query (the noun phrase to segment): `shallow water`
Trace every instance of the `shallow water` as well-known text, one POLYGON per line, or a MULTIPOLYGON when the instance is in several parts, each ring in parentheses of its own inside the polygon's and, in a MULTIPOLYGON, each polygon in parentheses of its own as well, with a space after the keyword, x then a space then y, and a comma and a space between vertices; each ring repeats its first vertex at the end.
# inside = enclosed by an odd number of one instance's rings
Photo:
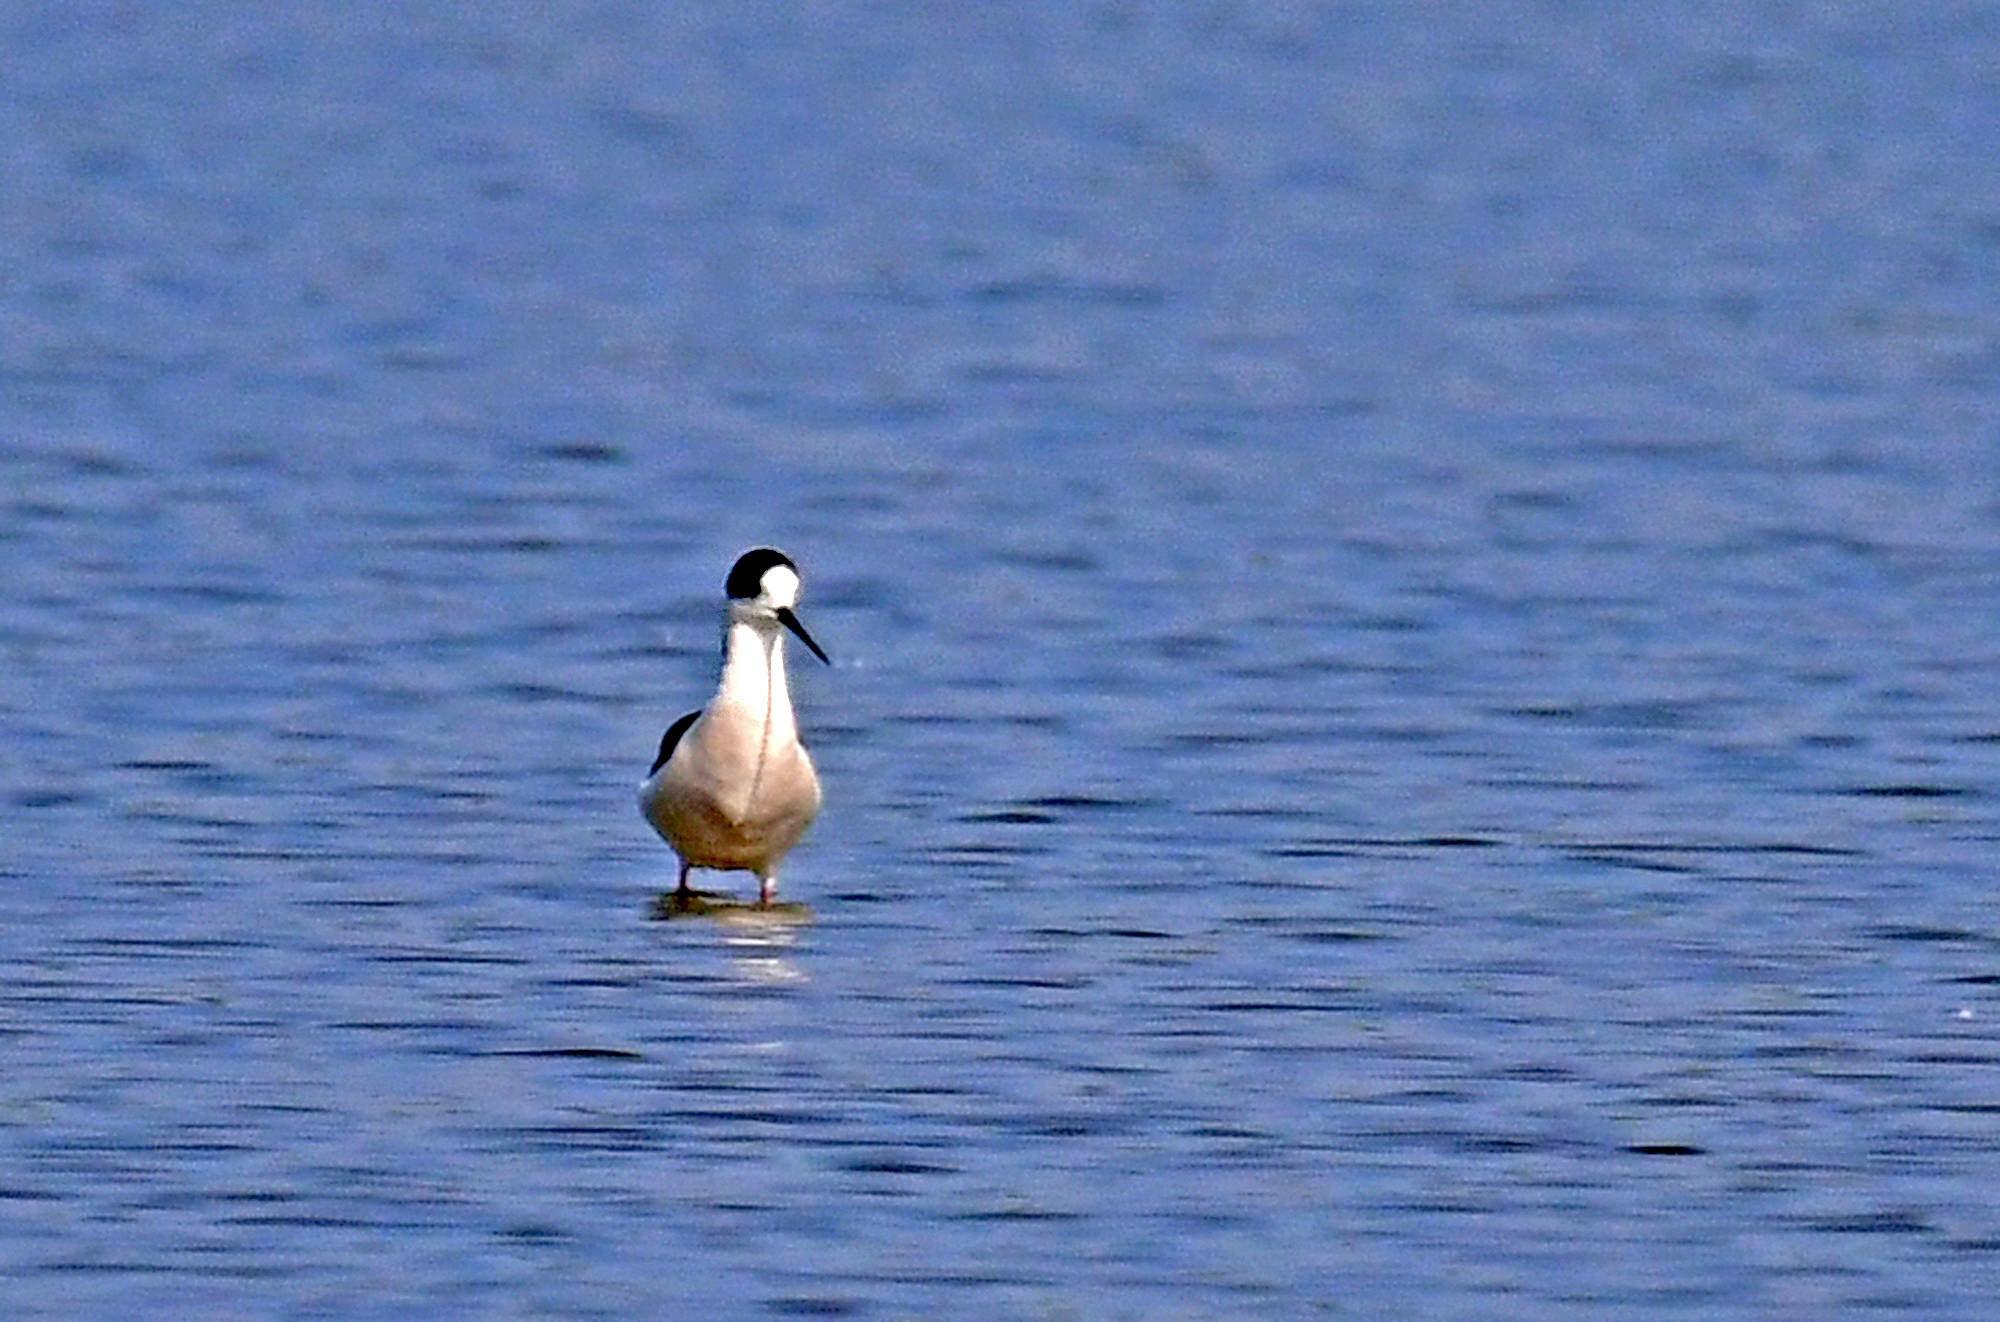
POLYGON ((1731 1318, 1986 1317, 2000 1280, 2000 934, 1991 902, 2000 726, 1995 19, 1979 6, 1519 14, 1416 5, 1376 18, 1303 6, 1034 8, 962 20, 844 6, 485 8, 480 12, 24 5, 0 22, 0 723, 0 1042, 0 1298, 9 1317, 1731 1318), (793 669, 828 808, 780 880, 810 923, 653 922, 674 864, 631 805, 662 728, 713 683, 720 580, 737 550, 769 539, 805 567, 803 614, 836 662, 793 669))

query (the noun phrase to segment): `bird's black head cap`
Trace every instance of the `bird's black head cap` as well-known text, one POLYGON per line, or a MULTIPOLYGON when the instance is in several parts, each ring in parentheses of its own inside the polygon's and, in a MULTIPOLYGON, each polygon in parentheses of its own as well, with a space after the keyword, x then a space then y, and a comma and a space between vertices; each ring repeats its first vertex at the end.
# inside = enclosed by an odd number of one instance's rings
POLYGON ((772 568, 782 565, 797 573, 795 562, 781 552, 769 547, 760 547, 746 552, 737 560, 726 581, 725 590, 730 599, 748 599, 757 597, 761 593, 763 576, 772 568))

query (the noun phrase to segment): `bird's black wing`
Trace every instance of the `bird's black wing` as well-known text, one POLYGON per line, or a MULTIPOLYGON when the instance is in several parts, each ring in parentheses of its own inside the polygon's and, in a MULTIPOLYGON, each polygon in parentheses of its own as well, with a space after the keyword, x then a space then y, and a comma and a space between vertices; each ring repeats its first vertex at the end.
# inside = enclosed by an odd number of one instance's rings
POLYGON ((662 739, 657 757, 648 775, 657 772, 670 758, 676 746, 686 731, 698 718, 701 713, 697 711, 688 713, 677 720, 667 729, 662 739))

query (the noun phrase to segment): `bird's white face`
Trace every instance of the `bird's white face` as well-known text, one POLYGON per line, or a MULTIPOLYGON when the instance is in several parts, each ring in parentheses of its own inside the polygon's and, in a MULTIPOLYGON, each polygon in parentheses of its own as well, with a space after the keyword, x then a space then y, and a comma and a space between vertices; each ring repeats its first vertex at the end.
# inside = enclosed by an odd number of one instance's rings
POLYGON ((753 597, 733 599, 729 604, 732 617, 759 624, 778 621, 780 611, 789 611, 796 605, 801 585, 798 575, 790 568, 779 565, 770 568, 760 577, 758 594, 753 597))
POLYGON ((758 603, 773 611, 796 607, 801 584, 798 575, 791 568, 777 564, 765 572, 760 581, 761 592, 757 599, 758 603))

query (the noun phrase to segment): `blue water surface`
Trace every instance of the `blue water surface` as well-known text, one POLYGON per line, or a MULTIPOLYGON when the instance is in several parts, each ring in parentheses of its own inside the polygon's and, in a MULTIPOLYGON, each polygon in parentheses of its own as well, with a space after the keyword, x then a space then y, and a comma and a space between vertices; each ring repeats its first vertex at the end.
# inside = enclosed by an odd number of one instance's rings
POLYGON ((1749 1319, 1988 1319, 2000 1289, 2000 926, 1993 903, 2000 797, 2000 15, 1985 5, 585 4, 23 3, 0 9, 0 1308, 17 1319, 235 1318, 1749 1319), (809 925, 653 921, 675 865, 631 801, 663 729, 714 682, 721 579, 739 550, 782 544, 806 571, 803 614, 836 662, 793 672, 828 806, 780 880, 809 925))

